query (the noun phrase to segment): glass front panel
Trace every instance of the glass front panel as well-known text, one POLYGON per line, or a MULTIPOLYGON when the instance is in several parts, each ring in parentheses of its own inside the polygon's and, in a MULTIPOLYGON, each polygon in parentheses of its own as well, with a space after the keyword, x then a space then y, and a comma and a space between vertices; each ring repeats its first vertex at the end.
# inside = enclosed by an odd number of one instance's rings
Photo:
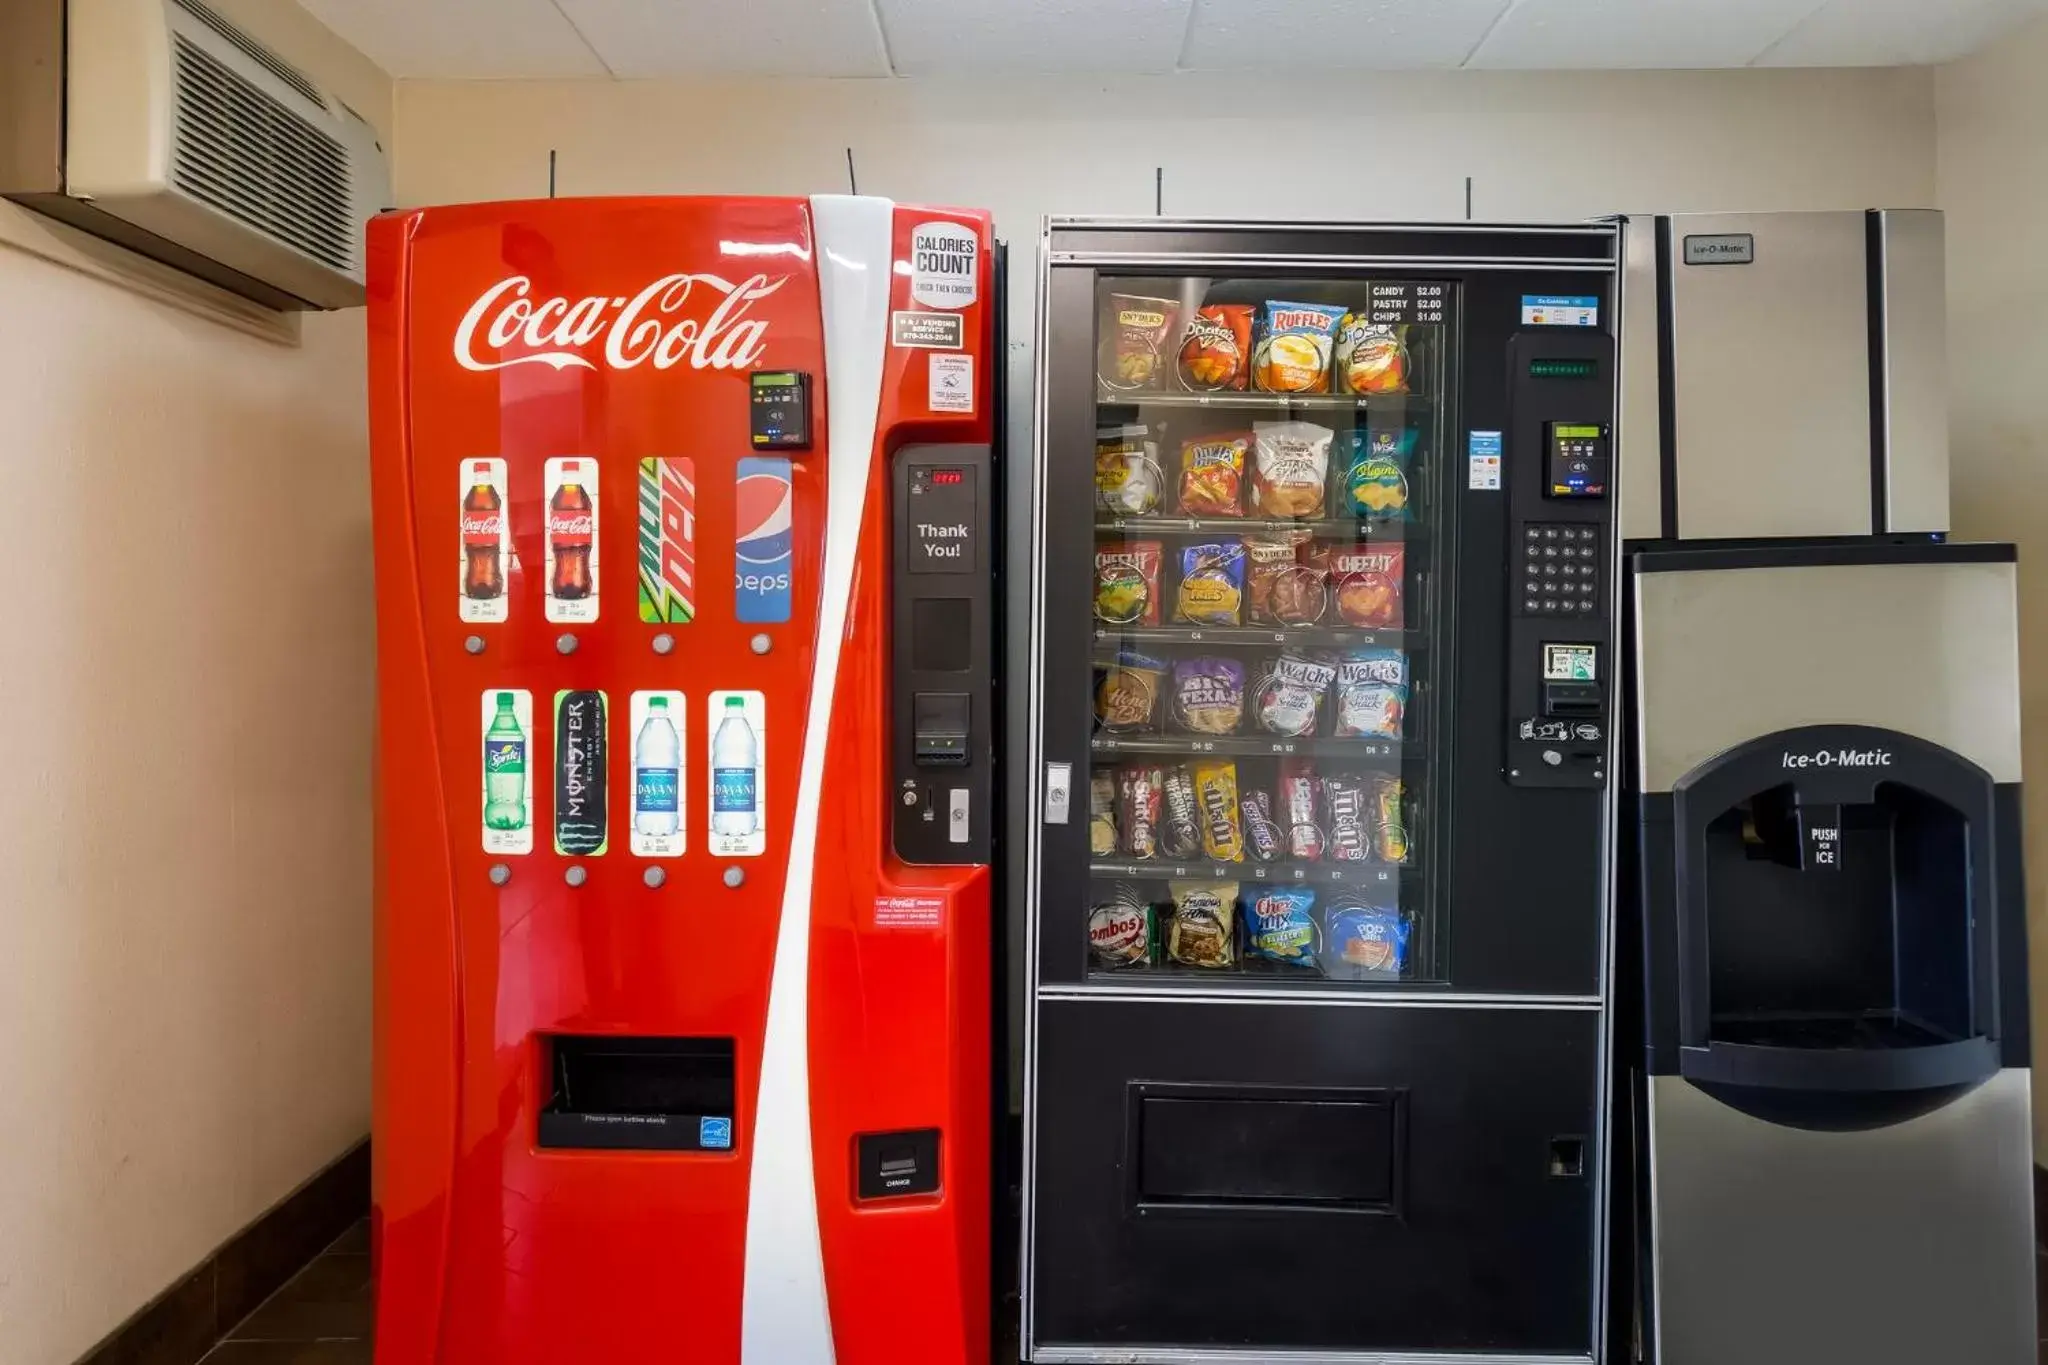
POLYGON ((1119 277, 1098 282, 1093 604, 1089 960, 1093 979, 1389 984, 1448 981, 1442 908, 1432 897, 1439 837, 1437 699, 1448 640, 1444 567, 1453 548, 1444 478, 1458 285, 1418 279, 1119 277))

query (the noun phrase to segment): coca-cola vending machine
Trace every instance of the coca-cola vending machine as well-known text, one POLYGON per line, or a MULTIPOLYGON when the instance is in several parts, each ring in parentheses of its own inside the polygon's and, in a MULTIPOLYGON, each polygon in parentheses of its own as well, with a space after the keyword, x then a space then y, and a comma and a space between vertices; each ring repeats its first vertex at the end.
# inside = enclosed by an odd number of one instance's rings
POLYGON ((370 229, 371 360, 380 694, 375 1120, 376 1356, 381 1365, 551 1365, 652 1358, 706 1365, 979 1365, 989 1354, 992 730, 995 275, 987 214, 833 197, 552 201, 439 208, 386 216, 370 229))

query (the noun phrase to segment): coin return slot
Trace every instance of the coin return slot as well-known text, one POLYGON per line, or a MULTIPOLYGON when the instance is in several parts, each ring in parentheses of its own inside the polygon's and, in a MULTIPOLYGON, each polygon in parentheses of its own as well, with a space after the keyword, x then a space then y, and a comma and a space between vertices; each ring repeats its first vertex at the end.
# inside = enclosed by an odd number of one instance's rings
POLYGON ((936 1128, 861 1135, 856 1139, 857 1187, 859 1199, 870 1200, 936 1193, 940 1186, 939 1154, 940 1132, 936 1128))

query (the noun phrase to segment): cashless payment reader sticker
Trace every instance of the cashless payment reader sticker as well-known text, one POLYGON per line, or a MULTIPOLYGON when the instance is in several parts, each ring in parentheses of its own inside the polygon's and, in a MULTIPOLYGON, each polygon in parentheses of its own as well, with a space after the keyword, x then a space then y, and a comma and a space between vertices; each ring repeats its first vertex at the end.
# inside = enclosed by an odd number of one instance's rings
POLYGON ((1593 327, 1598 325, 1598 298, 1594 296, 1523 295, 1521 299, 1521 321, 1523 325, 1593 327))
POLYGON ((1502 431, 1473 431, 1468 433, 1468 488, 1475 490, 1499 490, 1502 486, 1501 477, 1504 440, 1502 431))

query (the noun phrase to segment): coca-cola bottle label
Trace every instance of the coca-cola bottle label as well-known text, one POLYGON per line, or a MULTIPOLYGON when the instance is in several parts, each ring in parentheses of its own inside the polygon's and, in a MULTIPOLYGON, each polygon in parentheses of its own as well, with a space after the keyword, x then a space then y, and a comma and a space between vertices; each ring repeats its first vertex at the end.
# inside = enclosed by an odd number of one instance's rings
POLYGON ((558 457, 545 461, 545 534, 547 565, 546 620, 556 623, 589 623, 599 618, 600 558, 599 465, 592 457, 558 457))
POLYGON ((509 528, 506 462, 501 458, 466 458, 459 462, 458 523, 458 596, 460 620, 469 623, 497 623, 506 621, 509 607, 508 576, 513 564, 509 528))

